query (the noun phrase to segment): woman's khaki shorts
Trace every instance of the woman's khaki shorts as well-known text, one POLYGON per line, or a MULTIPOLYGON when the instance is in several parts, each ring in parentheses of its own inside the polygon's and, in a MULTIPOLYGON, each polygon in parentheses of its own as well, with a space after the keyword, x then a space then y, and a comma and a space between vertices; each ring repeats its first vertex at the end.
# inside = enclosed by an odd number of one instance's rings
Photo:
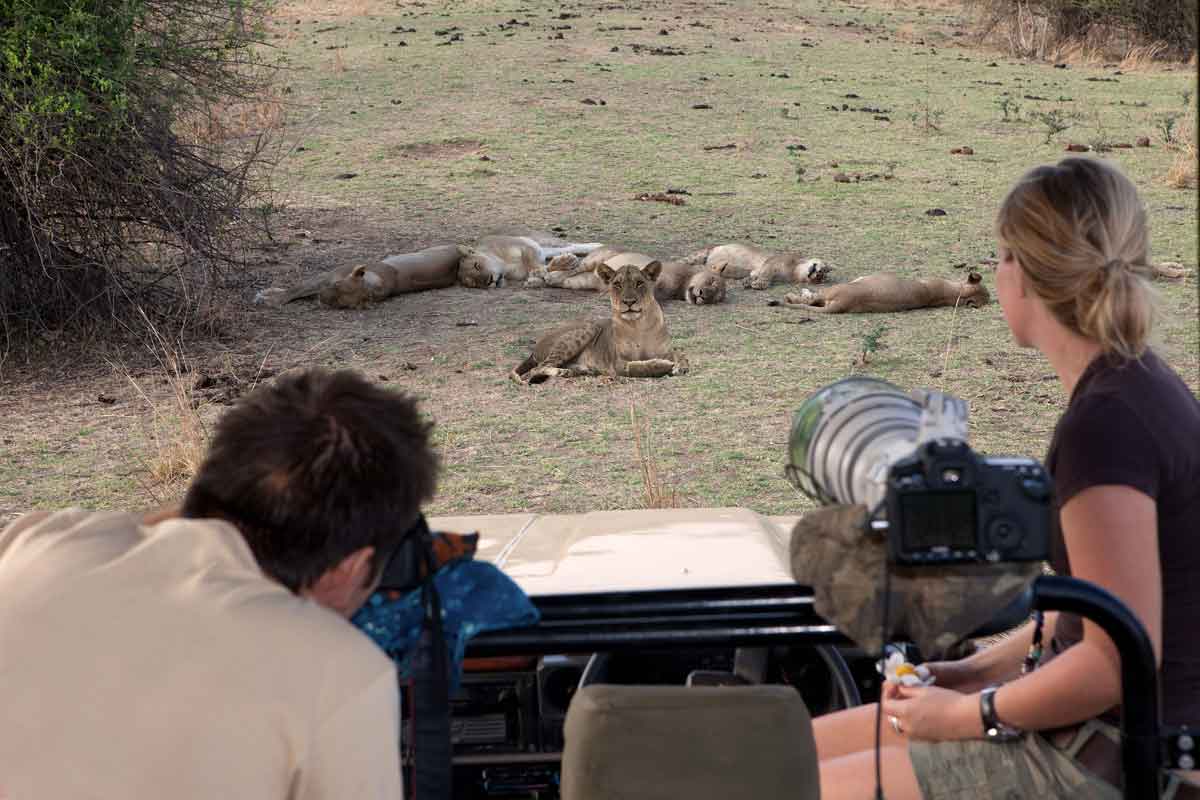
MULTIPOLYGON (((975 740, 943 742, 910 742, 909 752, 924 800, 1042 800, 1120 800, 1123 796, 1119 789, 1091 773, 1039 734, 1029 733, 1017 740, 1006 742, 975 740)), ((1106 735, 1115 740, 1120 735, 1111 725, 1093 720, 1086 725, 1094 727, 1090 735, 1106 735)))

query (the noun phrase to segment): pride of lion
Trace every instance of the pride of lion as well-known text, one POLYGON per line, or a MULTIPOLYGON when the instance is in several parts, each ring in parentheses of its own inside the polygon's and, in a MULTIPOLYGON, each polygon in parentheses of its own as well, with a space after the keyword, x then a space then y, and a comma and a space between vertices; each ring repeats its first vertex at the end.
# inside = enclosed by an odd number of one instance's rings
MULTIPOLYGON (((359 310, 398 294, 460 286, 482 290, 516 284, 529 289, 552 288, 608 293, 610 315, 600 319, 575 319, 552 328, 537 339, 529 356, 509 374, 517 383, 538 384, 553 378, 599 375, 618 377, 659 377, 684 374, 690 369, 686 357, 672 347, 661 303, 676 299, 697 307, 726 301, 728 280, 741 280, 743 289, 762 290, 782 282, 799 288, 767 304, 825 314, 886 313, 945 306, 979 308, 991 301, 980 273, 973 271, 957 281, 941 277, 907 278, 884 272, 860 276, 848 282, 822 286, 832 270, 824 260, 792 252, 772 252, 747 243, 728 243, 708 247, 670 261, 613 244, 570 242, 545 231, 517 228, 492 232, 470 245, 443 244, 387 257, 373 264, 347 265, 286 288, 273 287, 257 293, 256 302, 276 306, 315 295, 324 306, 359 310)), ((1180 263, 1152 264, 1147 271, 1155 277, 1176 280, 1189 273, 1180 263)))

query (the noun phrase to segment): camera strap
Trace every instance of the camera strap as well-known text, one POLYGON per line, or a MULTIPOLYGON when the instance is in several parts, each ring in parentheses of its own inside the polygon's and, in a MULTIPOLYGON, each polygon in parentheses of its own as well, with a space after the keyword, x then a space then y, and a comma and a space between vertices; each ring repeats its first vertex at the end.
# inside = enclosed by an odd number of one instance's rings
POLYGON ((1041 610, 1035 610, 1033 614, 1034 628, 1030 646, 1022 666, 1022 674, 1027 674, 1037 668, 1043 654, 1043 639, 1044 615, 1041 610))
POLYGON ((452 795, 452 751, 447 652, 443 628, 440 598, 434 582, 437 565, 430 536, 420 536, 418 543, 426 568, 426 575, 421 585, 421 597, 424 614, 413 679, 414 729, 415 748, 414 787, 416 800, 449 800, 452 795))

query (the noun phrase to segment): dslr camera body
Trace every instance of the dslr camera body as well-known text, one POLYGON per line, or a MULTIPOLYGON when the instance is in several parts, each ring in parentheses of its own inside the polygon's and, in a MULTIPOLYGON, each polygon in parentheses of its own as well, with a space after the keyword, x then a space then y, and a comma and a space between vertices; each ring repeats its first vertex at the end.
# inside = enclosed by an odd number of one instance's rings
POLYGON ((978 456, 962 439, 935 439, 921 444, 912 455, 894 462, 889 471, 885 499, 888 554, 893 564, 922 565, 982 562, 1038 561, 1048 559, 1052 512, 1052 484, 1049 476, 1039 462, 1027 458, 978 456))
POLYGON ((817 390, 796 410, 789 439, 789 463, 784 472, 795 487, 821 504, 862 504, 873 512, 871 530, 887 535, 889 561, 907 566, 1047 560, 1053 519, 1051 479, 1039 462, 1026 458, 981 456, 967 445, 967 407, 965 401, 941 392, 920 389, 909 394, 882 380, 856 375, 817 390))

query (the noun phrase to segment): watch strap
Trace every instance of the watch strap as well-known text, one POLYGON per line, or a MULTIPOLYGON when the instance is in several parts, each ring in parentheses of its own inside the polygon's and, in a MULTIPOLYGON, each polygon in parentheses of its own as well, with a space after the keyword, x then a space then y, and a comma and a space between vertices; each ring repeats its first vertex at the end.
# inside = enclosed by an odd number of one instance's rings
POLYGON ((1022 735, 1021 730, 1003 723, 997 718, 996 714, 994 696, 1000 684, 993 684, 982 690, 980 694, 980 714, 985 737, 992 741, 1010 741, 1022 735))

